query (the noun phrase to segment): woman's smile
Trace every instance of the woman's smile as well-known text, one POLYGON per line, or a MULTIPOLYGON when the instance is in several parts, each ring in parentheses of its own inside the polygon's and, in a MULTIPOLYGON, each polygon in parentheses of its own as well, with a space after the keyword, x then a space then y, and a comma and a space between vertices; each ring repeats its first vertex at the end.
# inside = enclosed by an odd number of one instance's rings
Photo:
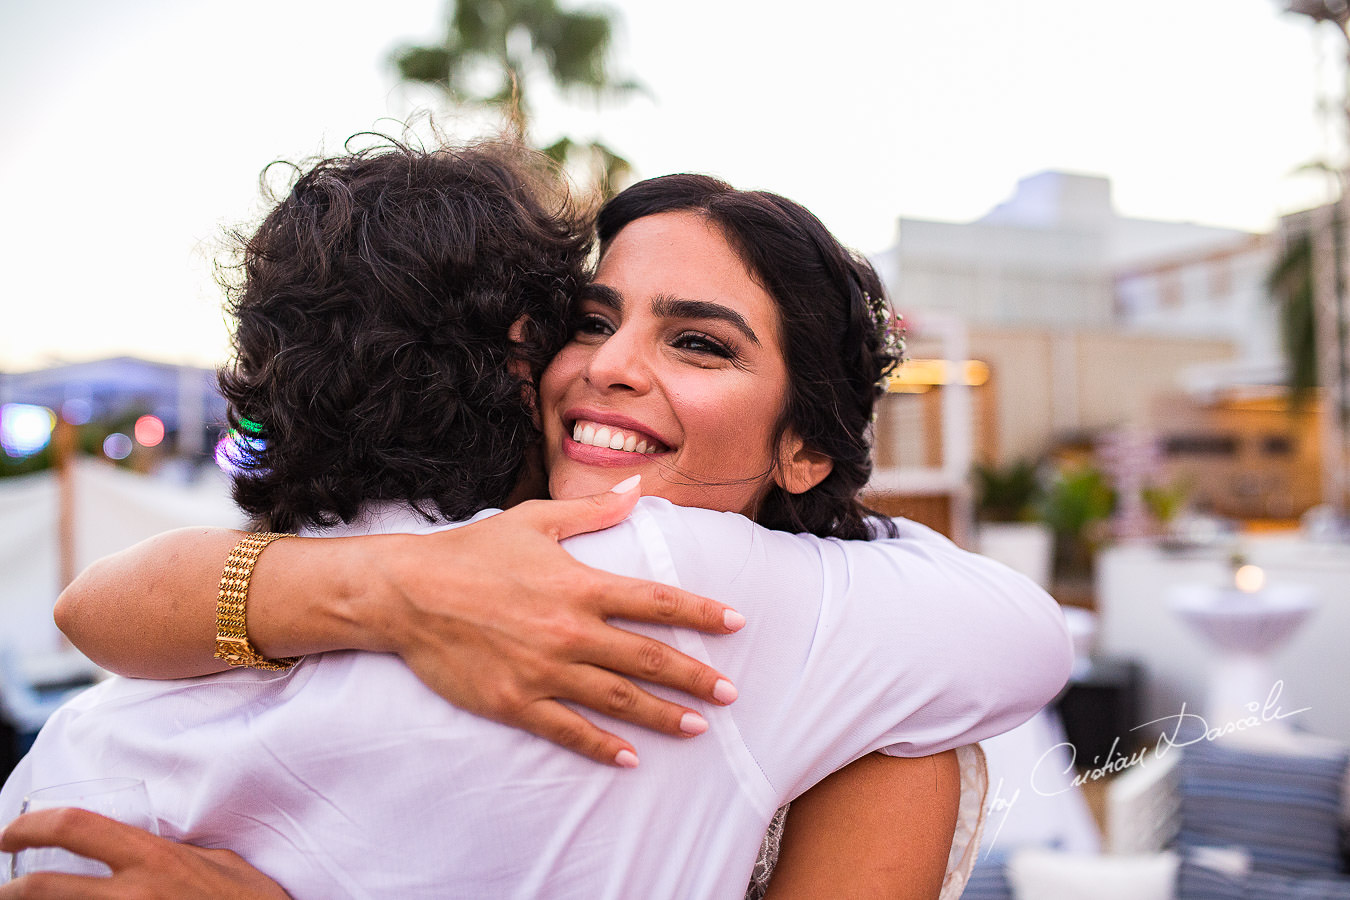
POLYGON ((591 460, 598 465, 627 465, 632 463, 631 454, 656 455, 670 452, 671 448, 643 427, 628 420, 596 413, 566 414, 564 421, 572 421, 570 440, 564 440, 564 454, 583 460, 591 460))

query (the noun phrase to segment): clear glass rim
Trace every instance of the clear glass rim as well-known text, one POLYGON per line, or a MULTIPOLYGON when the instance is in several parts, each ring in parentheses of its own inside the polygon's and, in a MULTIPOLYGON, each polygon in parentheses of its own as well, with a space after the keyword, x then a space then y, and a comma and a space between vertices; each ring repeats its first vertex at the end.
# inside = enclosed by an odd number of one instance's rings
POLYGON ((131 777, 109 777, 71 782, 48 786, 29 791, 24 798, 25 804, 35 800, 46 802, 68 798, 75 798, 101 795, 144 786, 143 779, 131 777))

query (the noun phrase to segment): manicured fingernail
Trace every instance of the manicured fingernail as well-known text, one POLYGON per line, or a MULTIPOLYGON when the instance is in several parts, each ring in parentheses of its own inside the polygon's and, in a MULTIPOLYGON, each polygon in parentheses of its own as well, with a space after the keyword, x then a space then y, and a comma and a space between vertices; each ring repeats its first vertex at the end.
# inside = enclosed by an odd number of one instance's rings
POLYGON ((725 704, 729 704, 735 701, 738 696, 738 691, 732 683, 724 679, 719 679, 715 684, 713 692, 713 697, 720 703, 725 704))
POLYGON ((614 486, 611 490, 613 493, 620 494, 627 493, 639 484, 642 475, 638 474, 628 478, 614 486))
POLYGON ((616 765, 626 768, 637 768, 639 761, 635 753, 627 749, 625 749, 618 752, 615 757, 615 761, 616 765))
POLYGON ((705 718, 694 712, 687 712, 681 717, 680 724, 681 731, 687 735, 694 736, 702 734, 708 730, 709 724, 705 718))
POLYGON ((746 619, 743 615, 736 611, 731 609, 724 610, 724 625, 728 630, 735 631, 743 627, 746 623, 746 619))

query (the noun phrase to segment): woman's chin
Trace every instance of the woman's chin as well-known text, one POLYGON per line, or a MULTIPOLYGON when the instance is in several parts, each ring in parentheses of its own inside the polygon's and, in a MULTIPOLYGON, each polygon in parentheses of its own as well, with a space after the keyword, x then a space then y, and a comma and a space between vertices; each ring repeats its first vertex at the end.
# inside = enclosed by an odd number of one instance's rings
POLYGON ((634 475, 643 474, 643 495, 650 493, 648 484, 658 481, 656 469, 647 458, 627 454, 630 458, 621 462, 606 460, 599 463, 583 463, 567 458, 556 460, 550 468, 549 479, 549 494, 555 499, 571 499, 605 492, 634 475))

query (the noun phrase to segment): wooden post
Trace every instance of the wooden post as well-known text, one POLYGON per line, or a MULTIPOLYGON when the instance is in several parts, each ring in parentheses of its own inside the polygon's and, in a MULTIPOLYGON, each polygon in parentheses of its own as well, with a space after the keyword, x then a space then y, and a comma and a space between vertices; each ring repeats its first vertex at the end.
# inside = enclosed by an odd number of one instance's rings
POLYGON ((59 583, 62 590, 73 581, 76 574, 75 539, 75 472, 76 426, 59 417, 53 435, 53 454, 58 484, 58 517, 59 583))

